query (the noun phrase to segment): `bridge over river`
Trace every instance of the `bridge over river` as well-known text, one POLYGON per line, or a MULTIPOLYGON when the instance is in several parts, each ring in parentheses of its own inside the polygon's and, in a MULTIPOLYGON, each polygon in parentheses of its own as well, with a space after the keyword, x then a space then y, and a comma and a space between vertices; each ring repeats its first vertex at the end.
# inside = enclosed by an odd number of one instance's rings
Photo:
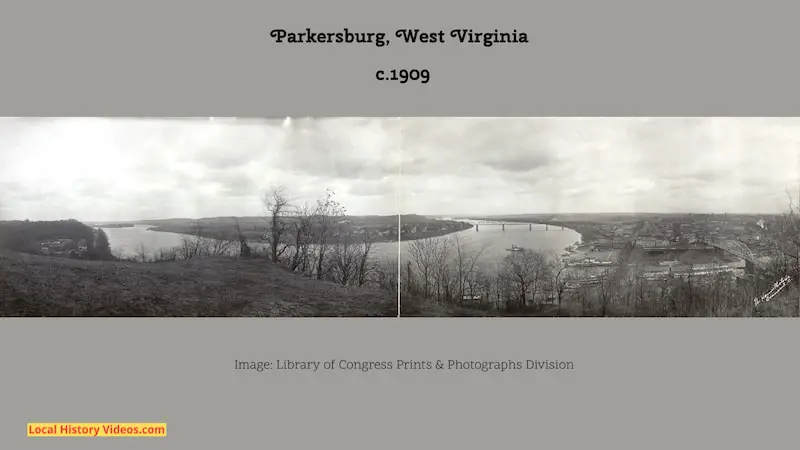
MULTIPOLYGON (((502 221, 480 220, 466 219, 475 226, 476 232, 479 232, 481 227, 500 227, 504 232, 507 227, 528 227, 528 231, 533 231, 533 225, 542 225, 534 222, 524 222, 502 221)), ((558 227, 547 224, 544 224, 546 232, 549 228, 564 230, 563 226, 558 227)))

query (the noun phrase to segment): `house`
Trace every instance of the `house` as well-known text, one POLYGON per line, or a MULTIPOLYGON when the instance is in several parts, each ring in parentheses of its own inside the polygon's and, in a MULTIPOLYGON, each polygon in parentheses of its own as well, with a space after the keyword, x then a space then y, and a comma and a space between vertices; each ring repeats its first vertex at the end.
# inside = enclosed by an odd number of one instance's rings
POLYGON ((649 222, 645 222, 639 231, 640 235, 647 236, 647 235, 651 235, 659 233, 659 231, 657 227, 651 223, 649 222))
POLYGON ((636 242, 642 247, 649 248, 656 247, 656 239, 640 239, 636 242))
POLYGON ((74 241, 71 239, 58 239, 52 240, 44 241, 40 243, 40 249, 43 254, 52 254, 65 251, 71 249, 74 245, 74 241))
POLYGON ((605 251, 612 250, 613 248, 613 241, 609 240, 599 240, 594 243, 592 247, 593 251, 605 251))

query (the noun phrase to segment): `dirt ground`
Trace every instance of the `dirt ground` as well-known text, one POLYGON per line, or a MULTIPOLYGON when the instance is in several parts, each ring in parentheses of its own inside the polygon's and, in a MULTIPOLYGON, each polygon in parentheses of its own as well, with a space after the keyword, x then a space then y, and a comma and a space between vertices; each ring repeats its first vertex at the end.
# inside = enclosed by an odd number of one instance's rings
POLYGON ((230 258, 208 258, 186 261, 142 264, 138 263, 89 261, 55 258, 6 252, 0 252, 0 316, 264 316, 397 317, 397 297, 391 292, 343 286, 307 278, 294 274, 265 260, 246 260, 230 258))

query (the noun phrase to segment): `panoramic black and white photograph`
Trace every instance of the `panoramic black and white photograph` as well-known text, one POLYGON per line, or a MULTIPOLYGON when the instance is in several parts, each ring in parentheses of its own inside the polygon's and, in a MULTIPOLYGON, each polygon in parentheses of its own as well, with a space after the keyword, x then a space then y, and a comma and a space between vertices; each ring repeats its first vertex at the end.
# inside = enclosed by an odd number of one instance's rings
POLYGON ((419 118, 402 120, 402 139, 400 291, 402 316, 662 317, 800 316, 800 264, 800 119, 734 118, 563 118, 538 119, 419 118))
POLYGON ((447 316, 611 317, 800 317, 800 119, 738 118, 308 118, 265 119, 0 118, 0 316, 346 317, 447 316))
POLYGON ((398 173, 400 165, 400 133, 398 120, 349 118, 334 119, 290 118, 279 120, 228 119, 0 118, 0 316, 115 316, 396 317, 398 313, 398 173))

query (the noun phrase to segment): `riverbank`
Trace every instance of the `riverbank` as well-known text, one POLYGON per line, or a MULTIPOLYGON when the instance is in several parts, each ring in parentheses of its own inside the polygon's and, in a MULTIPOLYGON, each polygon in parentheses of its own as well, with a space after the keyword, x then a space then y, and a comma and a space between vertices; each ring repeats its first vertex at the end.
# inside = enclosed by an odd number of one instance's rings
POLYGON ((465 221, 445 219, 431 219, 423 216, 413 215, 401 216, 401 241, 411 241, 439 237, 467 230, 474 228, 474 225, 465 221))
POLYGON ((122 224, 104 224, 92 225, 96 228, 130 228, 135 227, 135 225, 131 223, 126 223, 122 224))
MULTIPOLYGON (((443 236, 473 228, 473 224, 464 221, 432 219, 412 214, 399 216, 363 216, 349 217, 337 225, 337 232, 350 236, 356 241, 362 241, 368 232, 370 243, 391 243, 401 241, 410 241, 443 236)), ((227 240, 238 240, 240 235, 249 243, 263 243, 270 230, 265 219, 261 218, 246 217, 232 218, 192 219, 174 219, 156 220, 136 223, 141 226, 148 226, 149 231, 227 240)), ((291 218, 285 219, 289 222, 295 219, 291 218)))

